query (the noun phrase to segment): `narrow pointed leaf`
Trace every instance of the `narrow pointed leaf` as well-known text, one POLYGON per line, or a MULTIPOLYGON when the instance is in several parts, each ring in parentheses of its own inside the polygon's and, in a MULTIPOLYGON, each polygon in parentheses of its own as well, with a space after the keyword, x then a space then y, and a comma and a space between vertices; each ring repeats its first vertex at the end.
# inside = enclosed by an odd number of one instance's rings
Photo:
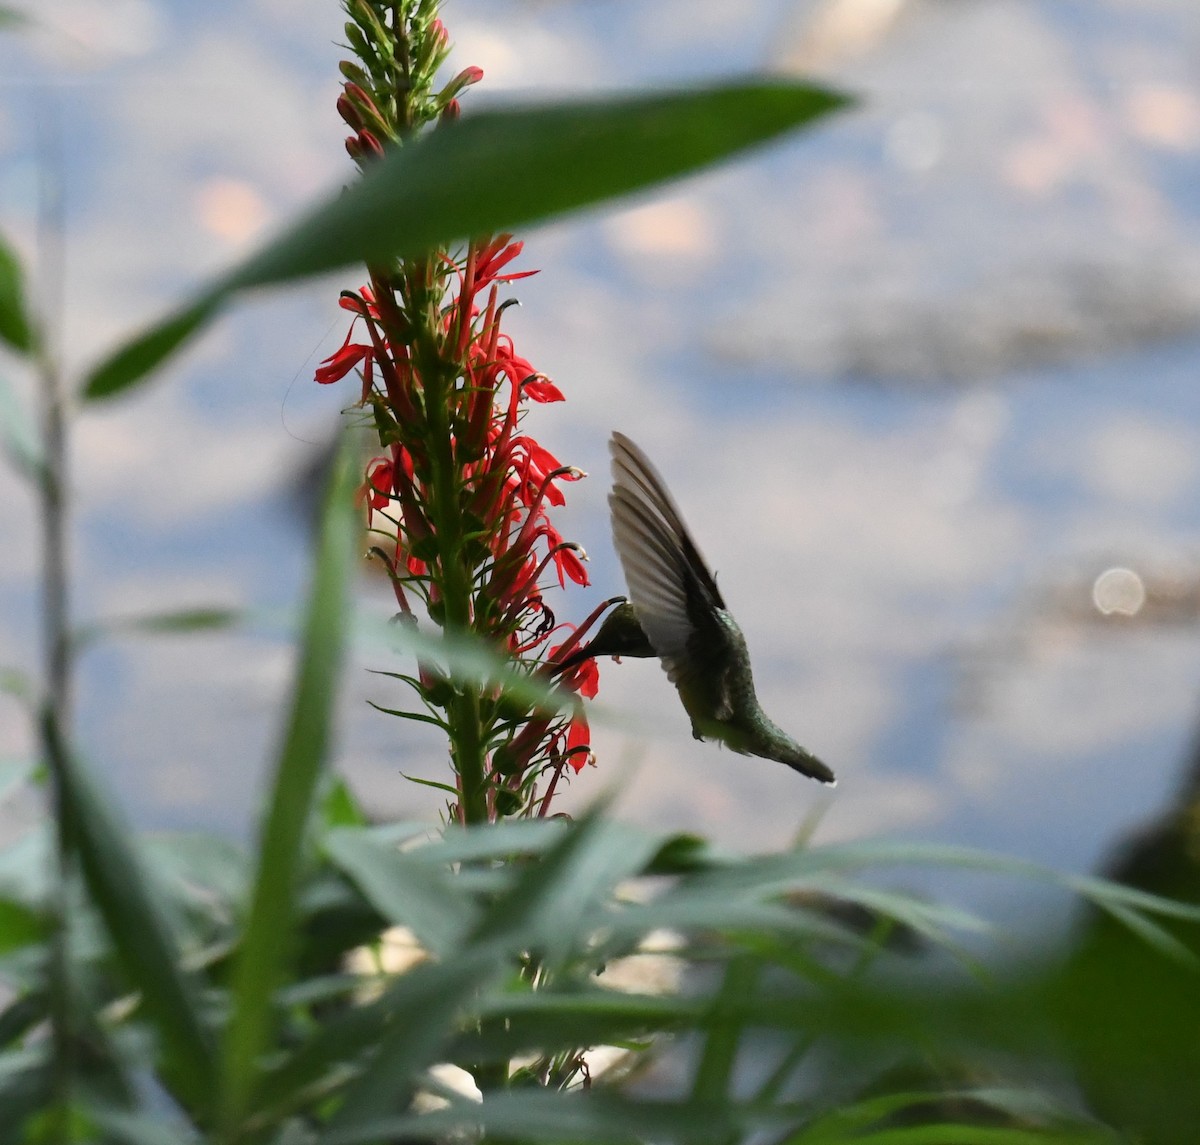
MULTIPOLYGON (((463 950, 445 963, 425 962, 397 977, 377 1001, 351 1008, 321 1025, 310 1039, 266 1075, 257 1093, 251 1123, 270 1123, 304 1104, 313 1091, 328 1091, 331 1076, 345 1083, 348 1067, 354 1068, 364 1056, 373 1062, 386 1061, 381 1073, 383 1093, 401 1108, 425 1069, 436 1060, 455 1031, 457 1017, 477 995, 505 966, 493 948, 479 947, 463 950)), ((345 1102, 337 1120, 351 1123, 367 1113, 359 1095, 345 1102)))
POLYGON ((197 607, 160 613, 152 613, 105 619, 77 628, 73 642, 77 652, 106 638, 125 635, 145 635, 174 634, 220 630, 234 626, 242 619, 243 613, 237 609, 197 607))
POLYGON ((325 842, 325 848, 332 861, 350 877, 376 909, 393 924, 409 927, 422 945, 436 955, 448 954, 475 921, 476 912, 473 904, 459 891, 448 871, 440 871, 416 860, 392 847, 382 846, 365 831, 351 829, 334 830, 325 842))
POLYGON ((174 1083, 190 1102, 203 1109, 212 1097, 215 1072, 215 1048, 203 1023, 195 984, 181 968, 180 954, 167 911, 152 874, 133 847, 133 831, 94 782, 85 767, 67 749, 50 714, 45 713, 46 737, 61 784, 64 816, 70 819, 72 837, 91 899, 100 914, 127 976, 141 994, 142 1004, 163 1042, 174 1083))
POLYGON ((271 1044, 275 990, 283 984, 292 950, 298 874, 304 859, 304 838, 315 806, 319 780, 325 765, 347 624, 348 589, 352 574, 356 523, 353 501, 356 450, 347 434, 327 494, 290 713, 259 845, 258 871, 244 937, 233 972, 232 1012, 223 1049, 222 1105, 227 1125, 233 1126, 247 1106, 261 1067, 261 1057, 271 1044))
POLYGON ((469 998, 477 1006, 499 979, 510 973, 520 952, 581 942, 573 924, 599 895, 608 893, 619 876, 614 856, 627 848, 628 835, 594 812, 579 820, 541 860, 527 865, 508 892, 498 897, 461 944, 459 952, 441 963, 422 966, 404 976, 393 989, 412 989, 414 982, 440 974, 446 978, 421 989, 421 1015, 405 1011, 386 1036, 373 1062, 350 1088, 330 1128, 346 1129, 404 1108, 416 1080, 416 1072, 430 1066, 456 1030, 456 1020, 469 998))
POLYGON ((446 125, 389 154, 347 192, 335 194, 168 319, 132 340, 93 371, 84 391, 87 398, 109 397, 138 382, 212 319, 230 296, 245 289, 295 280, 363 261, 415 255, 476 234, 512 229, 678 177, 752 147, 848 104, 847 97, 819 88, 785 81, 750 81, 680 92, 655 93, 481 112, 446 125))
POLYGON ((321 1145, 355 1145, 394 1140, 446 1140, 462 1136, 474 1140, 481 1132, 485 1140, 560 1143, 669 1142, 717 1143, 752 1139, 754 1129, 779 1128, 802 1117, 802 1112, 713 1101, 698 1103, 627 1098, 602 1091, 557 1093, 528 1089, 489 1095, 482 1104, 462 1103, 452 1108, 423 1115, 410 1114, 366 1121, 350 1126, 333 1125, 320 1139, 321 1145))
POLYGON ((35 347, 34 330, 28 313, 23 276, 20 263, 15 253, 4 240, 0 238, 0 340, 18 353, 29 354, 35 347))
POLYGON ((220 290, 202 296, 126 344, 101 364, 90 376, 84 392, 85 397, 91 399, 107 397, 119 392, 148 375, 215 318, 230 290, 220 290))
POLYGON ((0 956, 39 942, 47 935, 49 929, 45 915, 27 905, 0 898, 0 956))

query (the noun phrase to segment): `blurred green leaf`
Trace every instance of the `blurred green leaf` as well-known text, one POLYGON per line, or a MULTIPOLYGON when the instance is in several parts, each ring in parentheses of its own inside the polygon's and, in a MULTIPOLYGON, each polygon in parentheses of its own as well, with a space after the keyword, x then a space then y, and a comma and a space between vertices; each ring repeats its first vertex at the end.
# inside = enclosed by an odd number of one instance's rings
POLYGON ((381 846, 362 830, 340 829, 332 832, 324 843, 330 859, 351 878, 374 905, 391 923, 409 927, 423 946, 436 955, 447 955, 474 923, 476 916, 474 904, 460 892, 449 871, 440 871, 389 846, 381 846))
POLYGON ((92 400, 116 394, 139 381, 207 323, 236 292, 330 271, 353 263, 420 254, 435 247, 475 235, 511 229, 675 178, 764 142, 849 103, 845 96, 801 83, 758 80, 680 92, 627 95, 596 100, 480 112, 441 127, 386 156, 346 192, 336 194, 164 322, 137 337, 93 370, 84 392, 92 400), (520 173, 512 178, 491 178, 499 171, 520 173))
POLYGON ((230 1018, 224 1041, 220 1112, 227 1130, 236 1126, 249 1103, 261 1069, 261 1058, 271 1043, 275 1013, 273 992, 282 985, 295 952, 295 903, 301 869, 305 863, 304 844, 327 755, 345 640, 357 525, 353 494, 357 479, 357 444, 349 433, 344 438, 325 498, 303 638, 289 715, 259 843, 258 870, 242 943, 234 966, 230 1018))
POLYGON ((0 1108, 3 1112, 0 1122, 0 1145, 31 1145, 31 1139, 26 1131, 30 1120, 46 1105, 51 1093, 51 1077, 43 1046, 33 1049, 13 1050, 0 1054, 0 1108))
POLYGON ((327 1094, 338 1084, 351 1083, 351 1096, 343 1102, 343 1116, 352 1122, 365 1101, 404 1105, 421 1071, 435 1061, 454 1029, 455 1021, 470 999, 507 968, 492 949, 464 948, 444 964, 423 963, 396 978, 378 1000, 360 1005, 323 1023, 306 1043, 267 1073, 255 1096, 255 1112, 246 1121, 251 1129, 273 1124, 319 1094, 327 1094), (354 1088, 355 1079, 369 1062, 387 1061, 387 1066, 364 1087, 354 1088))
POLYGON ((103 1140, 106 1145, 201 1145, 201 1137, 178 1117, 169 1118, 162 1113, 130 1113, 92 1105, 88 1110, 89 1119, 104 1133, 103 1140))
POLYGON ((21 669, 0 667, 0 693, 11 695, 28 706, 32 705, 35 693, 34 687, 27 673, 21 669))
POLYGON ((216 607, 197 607, 157 613, 108 618, 79 626, 74 633, 74 646, 78 652, 102 640, 125 635, 147 635, 174 634, 223 630, 239 624, 243 618, 242 610, 216 607))
POLYGON ((200 1014, 199 1002, 193 981, 181 968, 180 953, 159 888, 135 849, 133 832, 61 739, 54 718, 46 712, 44 734, 60 784, 64 819, 69 820, 70 830, 64 832, 76 848, 90 898, 102 918, 127 976, 142 995, 142 1003, 164 1044, 168 1062, 167 1072, 187 1100, 202 1108, 211 1099, 215 1074, 214 1048, 200 1014))
POLYGON ((248 858, 241 847, 227 839, 198 832, 181 832, 163 836, 154 836, 144 840, 143 847, 154 868, 166 877, 215 897, 224 903, 243 905, 249 874, 248 858))
MULTIPOLYGON (((364 616, 358 626, 358 647, 369 649, 375 647, 408 654, 459 682, 498 689, 529 708, 551 714, 572 711, 578 702, 576 695, 557 688, 548 678, 513 669, 513 661, 498 653, 494 647, 471 632, 427 632, 412 624, 384 621, 364 616)), ((589 717, 598 714, 598 706, 589 704, 589 717)))
POLYGON ((29 782, 33 775, 35 765, 33 761, 28 759, 6 759, 0 758, 0 805, 18 788, 29 782))
POLYGON ((370 1120, 352 1125, 331 1127, 321 1139, 322 1145, 365 1145, 385 1140, 443 1140, 461 1135, 473 1138, 481 1132, 488 1138, 526 1142, 574 1142, 589 1143, 640 1142, 718 1143, 750 1139, 754 1130, 778 1129, 803 1116, 800 1110, 775 1107, 760 1107, 720 1101, 698 1102, 634 1099, 596 1090, 558 1093, 529 1089, 488 1095, 482 1104, 463 1102, 454 1107, 421 1115, 411 1114, 370 1120))
POLYGON ((34 480, 39 480, 43 472, 42 453, 33 421, 28 412, 22 405, 10 383, 0 376, 0 446, 8 455, 15 469, 34 480))
MULTIPOLYGON (((1027 1145, 1119 1145, 1112 1134, 1101 1130, 1061 1127, 1049 1128, 995 1127, 968 1123, 941 1122, 930 1124, 889 1128, 846 1136, 818 1138, 822 1145, 928 1145, 1027 1145)), ((789 1145, 809 1145, 810 1137, 802 1134, 787 1139, 789 1145)))
POLYGON ((8 900, 0 899, 0 956, 41 941, 45 938, 49 930, 47 920, 43 913, 35 910, 26 905, 8 900))
POLYGON ((712 1010, 704 1030, 692 1085, 692 1096, 697 1101, 733 1097, 734 1074, 746 1027, 744 1012, 746 1003, 756 993, 761 964, 751 955, 736 954, 723 966, 723 979, 712 1000, 712 1010))
POLYGON ((468 827, 450 825, 441 836, 416 845, 408 852, 413 858, 438 864, 474 864, 482 861, 544 854, 561 844, 570 830, 570 824, 563 820, 512 820, 468 827))
POLYGON ((622 1044, 634 1039, 696 1027, 709 1009, 704 997, 636 995, 593 987, 564 993, 554 991, 504 992, 484 1000, 479 1009, 480 1022, 461 1031, 452 1047, 452 1060, 483 1061, 506 1061, 526 1053, 551 1054, 587 1046, 622 1044))
POLYGON ((28 14, 18 9, 7 6, 0 6, 0 30, 28 25, 32 23, 28 14))
POLYGON ((232 289, 218 287, 195 302, 185 307, 124 346, 92 372, 82 395, 88 399, 108 397, 125 389, 145 377, 217 316, 232 293, 232 289))
POLYGON ((624 873, 645 861, 638 846, 630 846, 630 834, 594 811, 574 825, 540 861, 519 868, 508 892, 495 897, 473 930, 462 940, 457 953, 442 963, 426 964, 401 977, 388 994, 390 1008, 398 1006, 395 991, 420 985, 418 1000, 399 1015, 381 1043, 378 1054, 348 1090, 330 1128, 344 1129, 404 1108, 417 1081, 417 1073, 432 1064, 455 1030, 455 1020, 469 997, 477 1002, 500 977, 513 974, 519 953, 533 949, 543 952, 550 962, 579 937, 575 924, 599 899, 606 898, 624 873), (437 979, 426 985, 419 983, 424 978, 437 979))
POLYGON ((1196 1140, 1196 1127, 1200 1122, 1200 1001, 1200 976, 1193 961, 1184 963, 1165 955, 1119 921, 1097 914, 1078 936, 1060 970, 1048 976, 1041 998, 1044 1013, 1050 1016, 1067 1060, 1071 1062, 1091 1108, 1134 1140, 1161 1145, 1189 1145, 1196 1140))
POLYGON ((39 907, 44 904, 48 887, 51 856, 51 837, 44 823, 26 831, 0 850, 0 895, 30 906, 39 907))
POLYGON ((844 1104, 814 1118, 809 1124, 786 1139, 786 1145, 848 1145, 852 1142, 900 1145, 919 1145, 923 1142, 978 1142, 982 1145, 1053 1145, 1117 1144, 1112 1133, 1098 1126, 1083 1125, 1065 1107, 1045 1099, 1035 1099, 1028 1090, 967 1089, 961 1090, 932 1088, 928 1091, 887 1093, 844 1104), (977 1113, 976 1121, 966 1120, 967 1109, 977 1113), (1011 1117, 1012 1125, 994 1124, 998 1120, 1011 1117), (939 1110, 946 1115, 934 1120, 939 1110))
POLYGON ((322 801, 322 814, 325 827, 329 830, 340 827, 365 827, 368 823, 367 817, 349 785, 342 777, 334 777, 322 801))
POLYGON ((16 254, 4 239, 0 237, 0 340, 20 354, 27 355, 32 352, 35 346, 34 330, 28 315, 22 269, 16 254))
MULTIPOLYGON (((49 1012, 49 998, 44 989, 44 976, 39 976, 39 990, 31 990, 11 999, 0 1013, 0 1047, 5 1047, 5 1052, 0 1055, 0 1082, 2 1082, 6 1063, 10 1064, 11 1046, 15 1043, 22 1041, 31 1030, 46 1020, 49 1012)), ((1 1096, 0 1108, 4 1108, 1 1096)))

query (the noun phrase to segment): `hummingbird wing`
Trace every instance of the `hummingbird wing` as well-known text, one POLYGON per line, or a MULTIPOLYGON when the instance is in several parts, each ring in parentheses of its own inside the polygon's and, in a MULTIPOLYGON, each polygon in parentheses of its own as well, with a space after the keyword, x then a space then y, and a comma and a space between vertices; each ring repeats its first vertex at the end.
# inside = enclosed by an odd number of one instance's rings
POLYGON ((609 499, 614 540, 638 619, 694 720, 696 714, 725 721, 733 712, 729 683, 734 661, 731 634, 721 615, 729 616, 716 583, 662 479, 644 453, 630 439, 615 431, 610 442, 614 483, 609 499))

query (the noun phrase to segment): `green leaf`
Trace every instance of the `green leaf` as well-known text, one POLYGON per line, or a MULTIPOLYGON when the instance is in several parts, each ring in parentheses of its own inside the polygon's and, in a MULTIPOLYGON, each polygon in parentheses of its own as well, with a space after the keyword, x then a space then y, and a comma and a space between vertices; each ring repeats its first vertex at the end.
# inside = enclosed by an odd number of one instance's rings
POLYGON ((31 417, 21 404, 11 384, 0 376, 0 444, 18 471, 33 479, 40 479, 44 473, 41 449, 31 417))
POLYGON ((164 322, 138 336, 95 369, 85 386, 86 398, 111 397, 139 381, 208 323, 232 295, 247 289, 299 279, 355 263, 419 254, 470 236, 515 228, 676 178, 764 142, 850 103, 845 96, 801 83, 756 80, 679 92, 626 95, 595 100, 485 111, 442 126, 385 157, 346 192, 335 194, 164 322))
POLYGON ((35 828, 26 832, 0 850, 0 895, 27 905, 38 907, 44 903, 48 891, 51 854, 51 838, 44 824, 40 824, 35 828))
POLYGON ((346 434, 326 496, 296 680, 258 852, 258 870, 244 936, 233 970, 230 1017, 223 1048, 221 1107, 225 1127, 234 1128, 248 1105, 273 1036, 275 990, 284 984, 294 949, 297 886, 305 860, 304 845, 327 755, 347 626, 348 603, 357 527, 353 493, 356 482, 356 443, 346 434))
POLYGON ((48 933, 47 921, 44 915, 26 905, 8 900, 0 899, 0 956, 42 941, 48 933))
POLYGON ((448 954, 475 922, 475 906, 461 892, 447 869, 440 871, 390 846, 382 846, 363 830, 342 829, 333 831, 324 843, 330 859, 350 877, 379 912, 392 923, 409 927, 422 945, 436 955, 448 954))
POLYGON ((199 298, 124 346, 99 366, 90 376, 84 391, 84 398, 91 399, 107 397, 123 390, 149 374, 217 316, 232 289, 219 289, 199 298))
POLYGON ((586 1046, 621 1044, 634 1039, 697 1026, 708 1008, 704 998, 634 995, 591 987, 568 993, 541 991, 524 993, 504 992, 482 1002, 479 1023, 463 1031, 453 1044, 451 1058, 457 1061, 506 1061, 524 1053, 551 1054, 586 1046))
POLYGON ((249 866, 246 854, 239 846, 226 839, 197 832, 187 832, 149 838, 143 842, 144 853, 164 880, 179 886, 181 896, 189 891, 215 903, 217 909, 224 911, 243 905, 249 876, 249 866))
MULTIPOLYGON (((937 1123, 889 1128, 848 1137, 824 1138, 831 1145, 901 1145, 963 1145, 968 1142, 972 1145, 1101 1145, 1118 1145, 1112 1135, 1097 1129, 1057 1127, 1052 1129, 984 1126, 969 1123, 941 1122, 937 1123)), ((787 1139, 789 1145, 810 1145, 810 1138, 804 1134, 787 1139)))
POLYGON ((197 607, 169 611, 104 619, 76 628, 73 642, 77 652, 103 639, 124 635, 151 635, 202 632, 227 629, 239 623, 244 618, 241 610, 217 607, 197 607))
POLYGON ((133 831, 63 743, 49 711, 43 715, 45 739, 61 786, 64 819, 70 823, 65 833, 77 851, 90 899, 100 914, 126 974, 142 995, 142 1004, 162 1040, 168 1062, 168 1073, 186 1100, 202 1108, 210 1101, 215 1073, 214 1047, 202 1020, 195 984, 181 968, 179 951, 166 908, 150 870, 141 861, 133 842, 133 831))
POLYGON ((656 1101, 616 1096, 602 1091, 556 1093, 530 1089, 487 1095, 482 1105, 464 1102, 448 1109, 422 1115, 412 1114, 368 1120, 348 1126, 332 1125, 321 1138, 321 1145, 362 1145, 387 1140, 446 1140, 461 1135, 473 1138, 482 1130, 484 1139, 555 1143, 570 1142, 602 1143, 650 1141, 704 1142, 716 1143, 752 1139, 754 1129, 777 1128, 800 1119, 800 1110, 746 1106, 717 1101, 697 1102, 656 1101))
POLYGON ((893 1092, 842 1105, 816 1118, 800 1132, 788 1138, 788 1145, 844 1145, 861 1142, 921 1145, 925 1141, 963 1141, 1012 1145, 1099 1142, 1117 1145, 1110 1132, 1078 1123, 1067 1109, 1028 1090, 981 1089, 893 1092), (945 1122, 916 1124, 920 1109, 941 1106, 961 1107, 963 1103, 975 1104, 986 1117, 1010 1116, 1016 1124, 1007 1126, 945 1122), (988 1138, 987 1133, 1011 1135, 988 1138), (905 1124, 896 1124, 902 1114, 905 1124))
POLYGON ((7 242, 0 238, 0 340, 22 355, 29 355, 35 349, 35 337, 33 327, 27 313, 22 268, 16 255, 7 242))
MULTIPOLYGON (((412 1007, 397 1016, 370 1065, 350 1087, 330 1128, 348 1128, 404 1107, 415 1085, 417 1072, 432 1064, 454 1031, 459 1014, 470 999, 477 1004, 503 975, 510 974, 519 954, 532 948, 544 952, 547 962, 581 939, 575 926, 599 898, 606 898, 623 874, 640 862, 638 846, 630 847, 630 834, 593 812, 572 826, 540 861, 524 865, 506 893, 496 896, 471 933, 460 943, 458 953, 439 963, 422 965, 402 977, 394 989, 412 989, 416 979, 422 987, 412 1007)), ((654 849, 647 839, 646 854, 654 849)))
POLYGON ((748 955, 736 955, 724 966, 724 979, 715 996, 693 1079, 692 1094, 695 1100, 732 1097, 734 1073, 745 1029, 744 1004, 754 996, 758 982, 760 967, 756 959, 748 955))
MULTIPOLYGON (((561 689, 543 677, 515 670, 511 660, 496 652, 495 647, 472 632, 427 632, 412 624, 400 624, 364 616, 357 627, 357 643, 360 648, 376 647, 410 655, 456 681, 481 687, 496 688, 530 709, 552 714, 571 711, 579 701, 576 696, 561 689)), ((597 712, 594 705, 589 707, 589 715, 597 712)))
POLYGON ((27 708, 32 708, 36 692, 32 681, 28 673, 21 669, 0 666, 0 693, 10 695, 22 702, 27 708))
POLYGON ((422 963, 396 979, 377 1002, 359 1006, 323 1024, 308 1042, 265 1077, 256 1097, 256 1111, 249 1121, 251 1125, 274 1123, 281 1115, 301 1107, 314 1093, 329 1093, 333 1079, 344 1085, 351 1078, 351 1090, 336 1120, 352 1122, 368 1115, 368 1106, 403 1107, 421 1072, 436 1060, 454 1031, 458 1015, 506 966, 494 948, 465 948, 445 963, 422 963), (375 1051, 366 1076, 353 1081, 362 1058, 375 1051))
POLYGON ((322 801, 322 816, 325 827, 330 830, 340 827, 365 827, 369 824, 367 817, 349 785, 342 777, 334 777, 322 801))
POLYGON ((195 1131, 173 1119, 175 1124, 165 1124, 163 1113, 151 1114, 134 1114, 93 1107, 87 1111, 94 1124, 104 1131, 104 1141, 109 1145, 194 1145, 200 1145, 200 1137, 195 1131))
POLYGON ((467 827, 452 826, 439 838, 413 848, 410 853, 415 858, 439 864, 468 864, 523 855, 545 854, 562 843, 570 830, 570 825, 562 820, 511 820, 492 824, 467 827))

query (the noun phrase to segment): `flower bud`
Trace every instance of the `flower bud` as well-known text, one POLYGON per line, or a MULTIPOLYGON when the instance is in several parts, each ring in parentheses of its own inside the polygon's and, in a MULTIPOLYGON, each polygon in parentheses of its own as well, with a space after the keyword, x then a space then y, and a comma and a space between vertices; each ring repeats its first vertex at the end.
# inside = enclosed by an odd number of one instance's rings
POLYGON ((436 98, 437 104, 448 105, 454 102, 459 94, 468 87, 480 81, 483 77, 483 70, 478 67, 472 66, 464 69, 456 76, 446 84, 436 98))
POLYGON ((343 94, 336 100, 336 108, 340 116, 347 125, 356 131, 361 131, 364 126, 363 120, 353 101, 343 94))
POLYGON ((510 776, 521 770, 525 765, 526 761, 522 759, 507 744, 499 747, 493 752, 491 757, 492 769, 495 773, 506 776, 510 776))
POLYGON ((506 788, 497 788, 495 794, 495 802, 497 813, 502 816, 511 816, 521 809, 523 801, 520 793, 506 788))
POLYGON ((384 154, 384 148, 376 136, 368 130, 363 129, 358 136, 358 142, 364 157, 382 158, 384 154))

